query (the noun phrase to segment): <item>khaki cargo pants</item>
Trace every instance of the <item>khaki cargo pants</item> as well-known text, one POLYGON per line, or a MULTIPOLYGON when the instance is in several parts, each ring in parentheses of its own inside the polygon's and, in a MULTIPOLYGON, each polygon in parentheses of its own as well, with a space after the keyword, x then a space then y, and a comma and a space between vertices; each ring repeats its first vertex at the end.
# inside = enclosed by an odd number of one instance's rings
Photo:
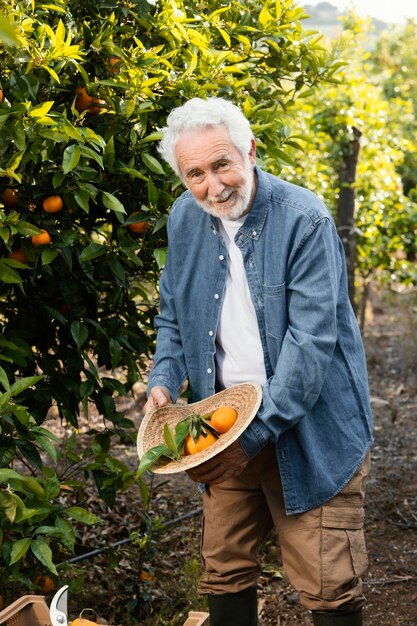
POLYGON ((370 466, 369 452, 361 467, 344 489, 335 497, 323 505, 307 512, 289 516, 285 515, 281 485, 274 446, 269 445, 249 463, 241 475, 216 486, 208 486, 204 495, 204 514, 201 551, 204 571, 199 587, 200 594, 234 593, 256 585, 260 570, 257 554, 260 547, 274 526, 278 535, 284 571, 295 589, 299 592, 301 602, 307 609, 317 611, 356 608, 364 604, 361 578, 366 571, 368 564, 363 530, 365 485, 370 466))

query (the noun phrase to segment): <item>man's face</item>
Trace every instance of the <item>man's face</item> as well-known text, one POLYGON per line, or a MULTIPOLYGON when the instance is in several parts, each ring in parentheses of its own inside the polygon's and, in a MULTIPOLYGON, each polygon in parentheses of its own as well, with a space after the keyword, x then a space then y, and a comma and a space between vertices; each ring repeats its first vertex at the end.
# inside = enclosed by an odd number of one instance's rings
POLYGON ((232 142, 228 132, 224 126, 193 129, 183 134, 177 144, 176 153, 182 179, 196 200, 205 211, 216 217, 235 220, 244 215, 250 210, 253 200, 255 189, 255 175, 253 169, 255 162, 255 146, 254 142, 248 155, 245 159, 232 142))

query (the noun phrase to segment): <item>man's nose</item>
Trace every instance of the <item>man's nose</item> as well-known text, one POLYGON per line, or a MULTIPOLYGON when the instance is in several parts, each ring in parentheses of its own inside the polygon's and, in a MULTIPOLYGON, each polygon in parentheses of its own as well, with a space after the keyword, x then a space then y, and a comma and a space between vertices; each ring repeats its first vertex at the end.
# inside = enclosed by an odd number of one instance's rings
POLYGON ((216 173, 210 173, 208 179, 208 195, 211 197, 217 197, 222 193, 225 188, 225 186, 221 180, 220 176, 216 173))

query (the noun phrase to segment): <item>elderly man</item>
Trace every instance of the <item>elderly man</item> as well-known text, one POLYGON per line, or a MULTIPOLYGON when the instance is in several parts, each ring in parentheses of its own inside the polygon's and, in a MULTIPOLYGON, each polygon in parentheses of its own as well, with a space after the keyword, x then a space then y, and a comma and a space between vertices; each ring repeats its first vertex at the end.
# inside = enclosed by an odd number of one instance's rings
POLYGON ((208 596, 211 626, 252 626, 258 623, 256 589, 259 572, 258 549, 273 527, 277 530, 285 572, 317 626, 361 626, 363 600, 361 579, 368 565, 363 533, 365 483, 368 474, 372 427, 365 360, 360 333, 348 298, 344 253, 331 216, 319 198, 306 189, 288 183, 257 168, 255 140, 247 119, 236 105, 220 98, 192 99, 170 113, 159 151, 188 188, 172 206, 168 224, 169 244, 167 262, 160 281, 160 314, 156 317, 157 346, 149 382, 149 396, 145 409, 176 400, 182 383, 188 377, 194 402, 235 384, 254 380, 263 387, 262 403, 255 419, 236 442, 213 458, 188 472, 194 481, 205 484, 202 541, 203 574, 198 591, 208 596))

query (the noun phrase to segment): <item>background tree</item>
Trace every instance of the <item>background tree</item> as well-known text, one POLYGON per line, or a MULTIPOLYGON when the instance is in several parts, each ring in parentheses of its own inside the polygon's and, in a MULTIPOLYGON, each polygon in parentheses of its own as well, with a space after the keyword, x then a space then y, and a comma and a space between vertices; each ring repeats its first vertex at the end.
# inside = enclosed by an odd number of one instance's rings
POLYGON ((1 1, 0 7, 11 23, 11 33, 0 48, 0 181, 2 205, 0 212, 0 383, 4 391, 0 403, 0 505, 3 539, 0 557, 0 575, 11 601, 18 592, 18 582, 29 588, 29 577, 38 563, 56 573, 54 562, 74 550, 75 533, 71 520, 92 523, 98 520, 79 505, 85 501, 85 483, 92 479, 105 503, 111 508, 118 492, 131 486, 135 479, 127 466, 110 453, 116 440, 135 442, 135 427, 118 409, 117 396, 126 395, 145 370, 155 340, 152 322, 157 306, 157 285, 166 250, 165 224, 171 202, 180 191, 178 179, 159 161, 155 148, 169 110, 191 96, 221 95, 242 105, 257 134, 260 158, 269 169, 288 161, 286 149, 296 140, 281 118, 311 89, 334 77, 340 66, 336 50, 328 50, 317 35, 302 29, 303 11, 291 1, 186 3, 163 0, 150 5, 146 0, 118 3, 108 0, 1 1), (102 417, 102 425, 89 433, 90 445, 82 450, 77 444, 80 408, 87 414, 92 405, 102 417), (52 409, 62 422, 65 439, 56 452, 56 442, 45 421, 52 409))
POLYGON ((341 73, 341 85, 322 85, 307 98, 298 112, 300 134, 309 138, 304 157, 298 152, 296 158, 297 168, 285 170, 284 175, 313 189, 321 195, 334 215, 345 248, 348 264, 349 290, 352 303, 363 311, 370 281, 377 273, 382 280, 406 283, 415 282, 415 228, 417 207, 404 193, 400 174, 404 161, 404 155, 411 145, 408 133, 402 126, 412 113, 410 103, 402 99, 387 100, 382 86, 371 72, 367 47, 367 25, 353 13, 346 17, 342 39, 347 44, 345 58, 347 65, 341 73), (362 297, 355 295, 355 288, 360 283, 362 297))
POLYGON ((415 140, 417 126, 416 122, 417 108, 417 82, 414 69, 417 61, 417 52, 415 46, 415 42, 417 34, 417 21, 409 19, 405 25, 395 25, 381 34, 370 54, 369 67, 376 81, 382 86, 384 96, 391 103, 403 102, 409 105, 408 115, 401 116, 401 125, 398 129, 399 134, 408 138, 408 144, 404 152, 404 159, 399 168, 405 195, 415 198, 416 194, 415 189, 417 185, 417 148, 415 140))

